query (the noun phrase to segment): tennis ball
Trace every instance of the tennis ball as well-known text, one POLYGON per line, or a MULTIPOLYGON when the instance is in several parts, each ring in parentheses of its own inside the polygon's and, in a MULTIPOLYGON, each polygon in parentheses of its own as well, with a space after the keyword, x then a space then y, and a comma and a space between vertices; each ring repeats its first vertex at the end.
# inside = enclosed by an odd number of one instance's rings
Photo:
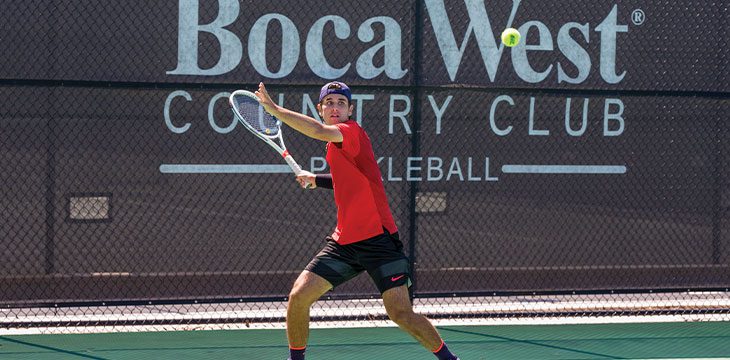
POLYGON ((502 32, 501 37, 502 43, 508 47, 513 47, 517 45, 519 43, 521 36, 518 30, 513 28, 507 28, 502 32))

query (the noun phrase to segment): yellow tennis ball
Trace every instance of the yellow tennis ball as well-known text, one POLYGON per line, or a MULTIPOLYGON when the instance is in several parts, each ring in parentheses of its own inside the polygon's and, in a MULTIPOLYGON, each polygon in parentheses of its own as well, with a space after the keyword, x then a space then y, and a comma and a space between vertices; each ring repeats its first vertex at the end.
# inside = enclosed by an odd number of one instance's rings
POLYGON ((513 28, 507 28, 502 32, 501 37, 502 43, 508 47, 513 47, 517 45, 519 43, 521 36, 518 30, 513 28))

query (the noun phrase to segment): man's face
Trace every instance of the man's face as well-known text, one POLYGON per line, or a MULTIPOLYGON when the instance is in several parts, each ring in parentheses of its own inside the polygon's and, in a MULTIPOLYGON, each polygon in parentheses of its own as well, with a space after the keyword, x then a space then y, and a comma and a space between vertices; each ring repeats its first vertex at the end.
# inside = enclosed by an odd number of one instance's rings
POLYGON ((317 106, 318 111, 325 124, 332 125, 348 120, 352 114, 354 107, 353 105, 349 105, 347 97, 340 94, 330 94, 325 97, 317 106))

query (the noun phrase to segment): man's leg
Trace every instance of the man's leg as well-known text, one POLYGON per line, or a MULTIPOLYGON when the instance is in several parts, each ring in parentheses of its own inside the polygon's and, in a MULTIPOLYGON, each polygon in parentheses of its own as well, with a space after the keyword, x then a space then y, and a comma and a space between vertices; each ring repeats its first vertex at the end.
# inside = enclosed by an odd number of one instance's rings
POLYGON ((306 347, 309 333, 310 306, 319 299, 324 294, 332 288, 332 284, 320 276, 304 269, 295 282, 289 295, 286 323, 287 323, 287 335, 290 348, 294 349, 306 347))
POLYGON ((430 351, 437 348, 441 345, 441 338, 436 329, 425 316, 415 313, 413 310, 406 285, 386 290, 382 295, 384 303, 388 316, 401 328, 411 335, 430 351))
POLYGON ((410 300, 408 290, 406 285, 396 287, 386 290, 382 295, 384 303, 388 316, 402 329, 411 335, 418 341, 428 350, 435 353, 437 357, 442 358, 442 354, 436 354, 440 349, 443 354, 443 358, 448 359, 456 359, 445 346, 440 336, 435 328, 425 316, 418 314, 414 312, 410 300))

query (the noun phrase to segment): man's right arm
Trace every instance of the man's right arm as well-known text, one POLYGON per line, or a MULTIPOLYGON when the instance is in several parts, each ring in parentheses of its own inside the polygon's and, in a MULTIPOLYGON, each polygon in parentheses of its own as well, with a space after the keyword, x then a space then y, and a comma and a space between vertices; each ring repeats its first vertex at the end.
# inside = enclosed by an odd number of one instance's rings
POLYGON ((331 174, 316 174, 315 177, 315 182, 317 187, 325 188, 329 189, 333 189, 333 185, 332 176, 331 174))
POLYGON ((319 188, 333 189, 333 185, 332 178, 331 174, 314 174, 308 171, 304 170, 296 177, 297 181, 302 188, 310 189, 319 188))

